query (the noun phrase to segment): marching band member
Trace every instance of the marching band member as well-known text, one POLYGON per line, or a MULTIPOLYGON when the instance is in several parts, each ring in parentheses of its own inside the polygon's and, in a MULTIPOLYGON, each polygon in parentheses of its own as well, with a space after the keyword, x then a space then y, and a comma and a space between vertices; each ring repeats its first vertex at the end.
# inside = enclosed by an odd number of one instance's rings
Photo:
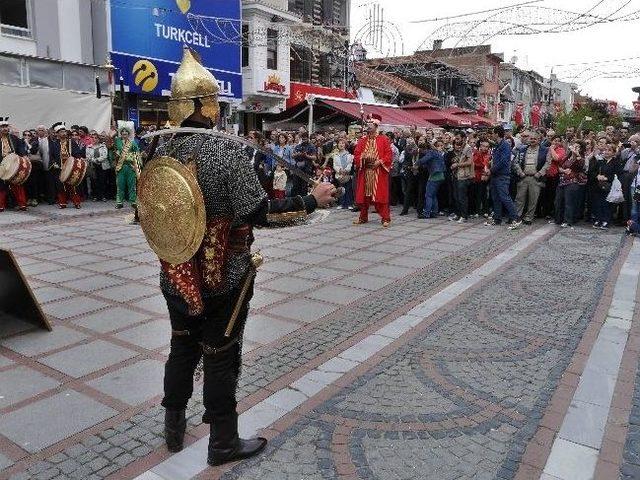
MULTIPOLYGON (((0 117, 0 128, 1 158, 4 159, 9 153, 14 153, 22 158, 27 155, 25 144, 16 136, 10 133, 9 117, 0 117)), ((6 184, 8 183, 0 179, 0 212, 4 211, 7 205, 7 199, 9 191, 13 195, 20 211, 27 211, 27 195, 24 185, 18 185, 6 184)))
POLYGON ((62 183, 59 178, 60 172, 63 167, 66 160, 70 157, 81 158, 85 158, 85 149, 68 137, 68 131, 64 122, 57 122, 51 127, 56 137, 50 141, 49 149, 50 157, 50 174, 55 176, 54 180, 56 187, 57 200, 59 208, 63 209, 67 207, 67 202, 69 197, 76 209, 81 208, 81 197, 75 187, 69 186, 62 183))
POLYGON ((378 133, 378 128, 382 119, 380 115, 372 114, 367 118, 367 133, 358 141, 354 153, 354 162, 357 170, 355 202, 360 208, 360 216, 353 223, 357 225, 367 223, 369 206, 373 204, 381 219, 382 225, 385 229, 390 226, 391 220, 389 204, 389 175, 393 156, 389 138, 378 133))
POLYGON ((137 178, 140 172, 139 155, 139 149, 138 145, 134 140, 134 122, 118 121, 118 126, 119 136, 114 139, 115 154, 117 161, 115 166, 116 174, 117 193, 116 198, 116 209, 123 209, 123 201, 128 200, 135 209, 137 199, 136 188, 137 178))

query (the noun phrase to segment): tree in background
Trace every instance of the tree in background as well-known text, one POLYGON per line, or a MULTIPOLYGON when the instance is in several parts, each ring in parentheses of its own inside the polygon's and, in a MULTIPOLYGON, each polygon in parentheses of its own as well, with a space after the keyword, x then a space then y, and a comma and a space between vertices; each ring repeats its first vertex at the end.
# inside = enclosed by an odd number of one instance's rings
POLYGON ((608 124, 619 128, 622 124, 623 118, 618 115, 612 115, 608 112, 606 102, 596 102, 592 100, 588 101, 580 105, 580 107, 569 112, 565 112, 561 113, 555 117, 555 129, 557 133, 564 134, 568 127, 581 128, 582 130, 603 131, 608 124), (590 120, 585 119, 590 118, 590 120))

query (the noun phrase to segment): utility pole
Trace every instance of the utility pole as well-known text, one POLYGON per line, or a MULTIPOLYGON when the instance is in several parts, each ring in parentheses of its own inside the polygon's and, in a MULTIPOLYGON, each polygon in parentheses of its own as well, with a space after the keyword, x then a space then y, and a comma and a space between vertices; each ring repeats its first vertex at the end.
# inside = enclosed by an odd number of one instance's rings
POLYGON ((549 80, 549 86, 548 103, 548 107, 552 106, 551 105, 552 99, 551 101, 552 96, 552 92, 553 76, 553 67, 551 67, 551 70, 549 80))

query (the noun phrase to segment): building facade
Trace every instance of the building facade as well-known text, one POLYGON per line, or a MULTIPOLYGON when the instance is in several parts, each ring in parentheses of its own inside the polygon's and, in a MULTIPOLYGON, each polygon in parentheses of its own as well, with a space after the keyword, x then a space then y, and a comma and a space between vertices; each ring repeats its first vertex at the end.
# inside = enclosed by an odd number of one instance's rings
POLYGON ((503 55, 492 53, 490 45, 481 45, 468 47, 442 48, 440 42, 436 42, 432 50, 417 51, 415 56, 419 58, 438 59, 456 68, 474 78, 480 85, 476 97, 466 97, 464 104, 458 106, 465 108, 472 108, 480 113, 485 114, 492 120, 496 120, 499 112, 500 94, 500 66, 503 61, 503 55))
POLYGON ((0 105, 18 128, 27 128, 35 122, 49 125, 60 119, 102 129, 108 128, 110 105, 107 96, 109 92, 108 69, 103 66, 107 59, 108 47, 108 11, 104 2, 88 2, 81 0, 3 0, 0 4, 0 105), (78 104, 86 105, 90 113, 85 117, 78 110, 78 104), (96 99, 97 89, 106 95, 101 99, 96 99))

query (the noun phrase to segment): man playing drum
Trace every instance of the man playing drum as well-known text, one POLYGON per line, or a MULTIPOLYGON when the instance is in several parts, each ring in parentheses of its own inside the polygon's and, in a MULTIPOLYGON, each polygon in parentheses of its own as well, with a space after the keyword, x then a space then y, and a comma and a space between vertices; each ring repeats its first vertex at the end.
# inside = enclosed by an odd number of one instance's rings
MULTIPOLYGON (((67 160, 73 162, 73 159, 79 159, 79 163, 84 160, 84 168, 86 173, 85 148, 69 138, 65 123, 63 122, 57 122, 51 127, 56 136, 50 143, 50 161, 51 168, 55 175, 62 172, 66 165, 67 170, 73 165, 67 165, 67 160)), ((58 204, 61 209, 66 208, 69 197, 76 208, 81 208, 81 197, 74 184, 64 183, 59 177, 55 179, 56 183, 56 191, 58 204)), ((77 181, 73 181, 76 185, 82 181, 82 177, 77 181)))
MULTIPOLYGON (((27 153, 24 143, 19 140, 17 136, 10 134, 9 117, 0 117, 0 134, 2 166, 0 171, 6 172, 10 166, 8 164, 10 159, 8 155, 13 154, 12 157, 26 157, 27 153)), ((13 195, 19 210, 24 211, 27 209, 27 196, 25 188, 23 184, 13 184, 7 181, 0 179, 0 212, 4 211, 7 205, 7 199, 9 191, 13 195)), ((0 178, 6 178, 3 173, 0 178)))

